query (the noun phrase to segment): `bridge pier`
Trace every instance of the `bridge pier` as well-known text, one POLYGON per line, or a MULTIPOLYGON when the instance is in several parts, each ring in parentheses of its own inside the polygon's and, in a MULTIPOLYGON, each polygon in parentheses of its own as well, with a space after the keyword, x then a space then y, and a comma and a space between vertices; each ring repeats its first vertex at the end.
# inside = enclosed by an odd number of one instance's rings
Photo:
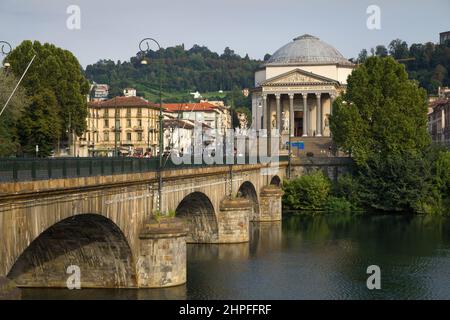
POLYGON ((282 217, 282 197, 284 193, 281 188, 275 185, 268 185, 261 188, 260 196, 259 213, 254 216, 253 221, 280 221, 282 217))
POLYGON ((153 220, 145 226, 139 236, 140 245, 136 268, 137 280, 137 284, 139 288, 160 288, 180 285, 186 283, 186 239, 187 231, 185 223, 181 219, 175 218, 163 218, 159 221, 153 220))
POLYGON ((252 205, 250 201, 244 198, 224 198, 220 204, 220 210, 218 215, 219 243, 232 243, 249 242, 249 220, 252 208, 252 205))
POLYGON ((0 301, 3 300, 20 300, 22 296, 21 297, 21 292, 19 288, 17 288, 15 283, 11 280, 5 277, 0 276, 0 301))

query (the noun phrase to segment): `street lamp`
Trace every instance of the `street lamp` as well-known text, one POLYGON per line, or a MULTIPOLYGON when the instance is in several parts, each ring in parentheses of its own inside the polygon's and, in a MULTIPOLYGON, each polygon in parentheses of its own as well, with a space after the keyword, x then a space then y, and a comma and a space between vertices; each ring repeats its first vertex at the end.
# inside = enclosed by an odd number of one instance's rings
MULTIPOLYGON (((163 140, 163 117, 162 94, 162 70, 163 62, 161 61, 159 65, 159 106, 160 104, 159 113, 159 155, 158 178, 158 196, 159 200, 158 204, 158 208, 161 213, 162 209, 162 180, 163 158, 164 145, 163 140)), ((146 56, 150 50, 150 43, 152 42, 156 44, 159 50, 161 50, 161 46, 155 39, 151 38, 144 38, 139 44, 140 52, 145 56, 140 63, 144 65, 148 64, 146 56)))
POLYGON ((12 48, 10 44, 6 41, 0 40, 0 53, 3 55, 8 55, 12 50, 12 48))
MULTIPOLYGON (((8 42, 4 41, 0 41, 0 54, 4 56, 6 56, 12 51, 12 47, 11 46, 8 42)), ((8 69, 10 67, 10 63, 6 62, 2 65, 6 68, 4 69, 8 69)))

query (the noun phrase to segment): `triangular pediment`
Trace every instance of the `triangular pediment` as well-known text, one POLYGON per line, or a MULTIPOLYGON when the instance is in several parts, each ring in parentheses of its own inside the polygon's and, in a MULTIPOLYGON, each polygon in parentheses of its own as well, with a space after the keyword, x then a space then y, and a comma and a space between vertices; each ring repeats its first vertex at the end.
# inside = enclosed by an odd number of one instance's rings
POLYGON ((338 84, 338 81, 310 72, 298 68, 293 70, 292 70, 280 75, 268 79, 261 83, 261 85, 282 85, 303 84, 328 84, 332 83, 334 84, 338 84))

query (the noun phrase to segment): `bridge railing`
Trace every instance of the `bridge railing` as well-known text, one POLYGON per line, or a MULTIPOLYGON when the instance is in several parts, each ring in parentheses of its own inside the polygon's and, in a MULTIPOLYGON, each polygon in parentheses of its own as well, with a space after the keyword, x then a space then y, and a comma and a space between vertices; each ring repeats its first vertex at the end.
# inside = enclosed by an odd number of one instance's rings
MULTIPOLYGON (((134 173, 140 173, 152 171, 156 171, 159 166, 159 158, 141 158, 107 157, 98 158, 90 157, 77 157, 75 158, 65 157, 63 158, 0 158, 0 182, 9 182, 69 178, 119 174, 134 173)), ((191 162, 178 164, 173 162, 171 158, 163 158, 163 164, 164 170, 171 170, 195 167, 220 166, 228 165, 225 159, 220 163, 210 164, 204 161, 196 164, 192 157, 191 162)), ((280 157, 279 161, 287 161, 287 157, 280 157)), ((248 156, 246 156, 244 163, 250 163, 248 156)))

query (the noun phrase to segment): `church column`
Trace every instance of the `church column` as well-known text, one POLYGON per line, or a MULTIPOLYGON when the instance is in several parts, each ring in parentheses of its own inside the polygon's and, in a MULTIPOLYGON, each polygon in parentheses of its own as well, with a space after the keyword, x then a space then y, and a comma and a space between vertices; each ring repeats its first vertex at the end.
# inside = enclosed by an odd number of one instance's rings
POLYGON ((333 113, 333 103, 336 96, 334 95, 336 94, 330 93, 330 115, 334 114, 333 113))
POLYGON ((263 111, 262 120, 261 129, 266 129, 267 123, 268 110, 267 103, 267 95, 263 94, 265 95, 262 95, 262 107, 263 111))
POLYGON ((307 137, 308 135, 308 122, 309 112, 307 104, 307 93, 302 93, 303 99, 303 137, 307 137))
POLYGON ((322 119, 321 100, 321 93, 316 93, 317 102, 316 115, 316 135, 317 137, 321 137, 322 135, 322 119))
POLYGON ((277 132, 281 135, 282 130, 281 123, 281 111, 280 94, 276 94, 276 131, 277 132))
POLYGON ((289 117, 290 135, 292 137, 294 137, 295 133, 294 118, 294 94, 289 94, 290 103, 289 112, 289 117))

